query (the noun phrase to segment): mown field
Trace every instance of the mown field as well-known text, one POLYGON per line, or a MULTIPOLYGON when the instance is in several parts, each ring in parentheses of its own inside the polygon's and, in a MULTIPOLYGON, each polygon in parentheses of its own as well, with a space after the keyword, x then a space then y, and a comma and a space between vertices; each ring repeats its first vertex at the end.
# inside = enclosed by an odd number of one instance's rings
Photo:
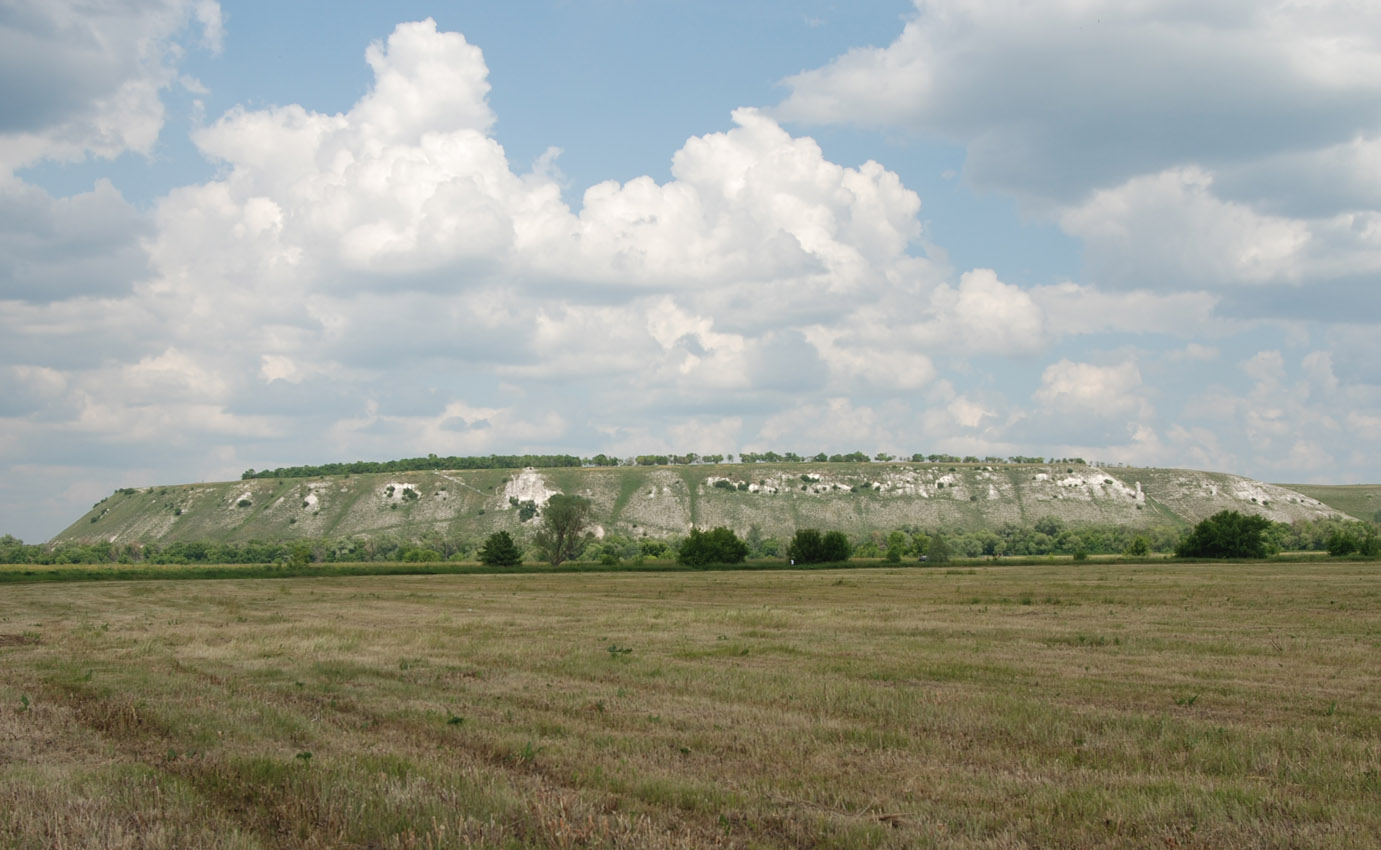
POLYGON ((995 847, 1381 847, 1381 577, 1374 563, 1066 565, 754 572, 403 576, 17 584, 0 587, 0 847, 434 848, 439 847, 995 847))

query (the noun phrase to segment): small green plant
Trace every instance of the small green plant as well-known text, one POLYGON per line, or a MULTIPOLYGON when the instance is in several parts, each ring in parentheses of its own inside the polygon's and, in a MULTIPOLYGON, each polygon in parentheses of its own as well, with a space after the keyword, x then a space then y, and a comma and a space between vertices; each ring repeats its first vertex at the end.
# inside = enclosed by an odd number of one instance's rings
POLYGON ((313 754, 309 751, 300 751, 294 757, 305 767, 309 766, 313 754))
POLYGON ((28 711, 30 707, 30 701, 27 695, 21 695, 20 700, 21 706, 19 710, 20 713, 24 713, 28 711))
POLYGON ((236 506, 242 508, 246 508, 252 506, 251 500, 247 499, 241 499, 237 501, 236 506))
POLYGON ((616 657, 620 655, 626 655, 632 653, 633 649, 630 647, 623 647, 616 644, 610 644, 606 650, 612 657, 616 657))
POLYGON ((1175 704, 1184 707, 1192 707, 1200 696, 1200 694, 1196 693, 1195 694, 1175 699, 1175 704))
POLYGON ((465 724, 465 717, 452 714, 448 717, 447 724, 457 726, 465 724))

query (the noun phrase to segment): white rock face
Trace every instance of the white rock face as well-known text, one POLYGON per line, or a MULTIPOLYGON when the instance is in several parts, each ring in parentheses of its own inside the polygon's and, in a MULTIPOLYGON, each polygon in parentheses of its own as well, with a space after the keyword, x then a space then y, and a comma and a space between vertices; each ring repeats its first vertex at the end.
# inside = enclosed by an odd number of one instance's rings
POLYGON ((561 492, 548 487, 542 475, 532 468, 525 468, 507 481, 501 495, 501 509, 506 510, 511 509, 510 498, 515 498, 519 502, 532 501, 539 507, 544 506, 551 497, 561 492))
POLYGON ((385 501, 402 502, 405 500, 405 491, 410 490, 417 496, 420 497, 420 492, 415 485, 411 483, 389 482, 383 487, 382 494, 385 501))

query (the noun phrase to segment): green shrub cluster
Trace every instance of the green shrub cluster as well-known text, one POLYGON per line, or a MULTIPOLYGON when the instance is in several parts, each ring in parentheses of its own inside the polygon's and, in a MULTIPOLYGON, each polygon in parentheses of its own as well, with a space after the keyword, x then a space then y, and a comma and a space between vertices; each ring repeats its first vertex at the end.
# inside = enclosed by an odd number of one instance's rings
POLYGON ((677 556, 678 562, 689 566, 700 567, 716 564, 733 564, 742 563, 749 553, 749 548, 732 530, 725 527, 718 527, 709 531, 691 530, 688 537, 679 545, 677 556))
POLYGON ((817 529, 802 529, 797 531, 787 548, 787 557, 795 564, 835 563, 847 561, 851 555, 852 547, 846 535, 839 531, 830 531, 823 534, 817 529))
POLYGON ((1244 515, 1236 511, 1222 511, 1200 522, 1177 546, 1175 551, 1176 557, 1209 558, 1265 558, 1270 548, 1265 534, 1272 524, 1270 520, 1256 515, 1244 515))

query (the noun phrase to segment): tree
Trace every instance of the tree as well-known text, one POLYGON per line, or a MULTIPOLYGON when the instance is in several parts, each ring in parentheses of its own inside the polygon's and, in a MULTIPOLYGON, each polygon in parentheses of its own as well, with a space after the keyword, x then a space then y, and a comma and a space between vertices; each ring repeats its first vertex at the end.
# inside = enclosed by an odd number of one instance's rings
POLYGON ((894 531, 888 534, 886 542, 886 561, 890 563, 896 563, 900 562, 907 548, 907 538, 905 533, 900 531, 894 531))
POLYGON ((851 548, 847 536, 841 531, 832 531, 822 535, 817 529, 799 529, 789 544, 787 551, 787 557, 797 564, 826 563, 847 561, 851 553, 851 548))
POLYGON ((930 539, 923 556, 929 563, 942 564, 949 562, 951 555, 950 545, 943 535, 937 534, 930 539))
POLYGON ((522 560, 521 553, 517 545, 507 531, 498 531, 488 537, 478 553, 479 560, 484 564, 490 566, 515 566, 520 564, 522 560))
POLYGON ((680 546, 677 559, 679 563, 700 568, 712 564, 730 564, 743 563, 748 553, 748 547, 731 529, 724 527, 717 527, 704 533, 697 529, 692 529, 688 537, 680 546))
POLYGON ((584 535, 591 511, 591 501, 578 496, 556 495, 550 498, 542 513, 542 525, 534 537, 533 544, 540 557, 555 567, 579 555, 587 542, 584 535))
POLYGON ((1129 543, 1125 551, 1125 554, 1132 557, 1148 557, 1150 550, 1150 542, 1144 535, 1136 535, 1129 543))
POLYGON ((1267 546, 1264 536, 1272 522, 1264 517, 1254 515, 1248 516, 1235 511, 1222 511, 1200 522, 1176 548, 1175 553, 1177 557, 1194 558, 1264 558, 1267 554, 1267 546))

